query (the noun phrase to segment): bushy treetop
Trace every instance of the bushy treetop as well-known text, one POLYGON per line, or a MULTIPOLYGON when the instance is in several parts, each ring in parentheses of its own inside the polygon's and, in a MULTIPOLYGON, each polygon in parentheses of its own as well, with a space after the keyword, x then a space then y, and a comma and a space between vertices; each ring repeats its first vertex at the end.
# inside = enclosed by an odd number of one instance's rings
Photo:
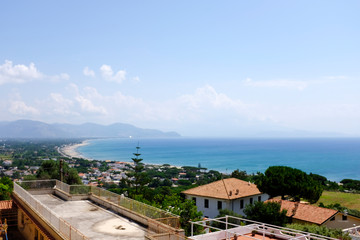
POLYGON ((260 174, 256 181, 257 186, 259 190, 268 194, 272 197, 281 196, 284 200, 286 195, 294 200, 298 201, 302 198, 306 199, 312 203, 315 203, 320 197, 322 193, 323 189, 320 183, 312 178, 312 177, 301 170, 285 166, 272 166, 267 169, 264 174, 260 174))

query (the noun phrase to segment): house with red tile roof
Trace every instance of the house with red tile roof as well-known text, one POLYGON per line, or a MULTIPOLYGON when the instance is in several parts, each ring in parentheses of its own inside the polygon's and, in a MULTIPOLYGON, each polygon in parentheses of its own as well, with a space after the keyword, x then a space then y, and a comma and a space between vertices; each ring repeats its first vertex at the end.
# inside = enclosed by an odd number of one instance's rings
POLYGON ((255 184, 234 178, 228 178, 187 190, 182 192, 185 194, 187 199, 193 200, 196 204, 198 211, 202 211, 204 217, 210 218, 214 218, 219 214, 219 210, 223 209, 227 209, 239 214, 244 215, 244 209, 247 204, 251 204, 256 201, 266 201, 269 197, 267 194, 261 193, 255 184))
POLYGON ((337 210, 320 207, 303 203, 290 201, 286 200, 272 199, 267 201, 278 202, 281 206, 281 210, 287 210, 287 216, 291 218, 293 223, 310 224, 315 224, 321 226, 325 226, 331 228, 338 228, 343 229, 351 227, 355 224, 360 226, 360 218, 341 212, 337 210))

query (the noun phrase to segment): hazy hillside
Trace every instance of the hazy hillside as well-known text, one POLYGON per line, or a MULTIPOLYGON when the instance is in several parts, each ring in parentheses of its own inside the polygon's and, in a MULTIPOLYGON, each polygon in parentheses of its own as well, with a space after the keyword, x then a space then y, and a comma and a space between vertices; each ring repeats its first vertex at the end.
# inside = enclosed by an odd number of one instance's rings
POLYGON ((7 122, 0 122, 0 137, 7 138, 65 138, 110 137, 127 137, 131 136, 136 137, 179 137, 180 135, 175 132, 163 132, 159 130, 151 129, 141 129, 129 124, 117 123, 107 126, 91 123, 87 123, 79 125, 65 124, 49 124, 37 121, 25 120, 17 120, 19 121, 7 122))

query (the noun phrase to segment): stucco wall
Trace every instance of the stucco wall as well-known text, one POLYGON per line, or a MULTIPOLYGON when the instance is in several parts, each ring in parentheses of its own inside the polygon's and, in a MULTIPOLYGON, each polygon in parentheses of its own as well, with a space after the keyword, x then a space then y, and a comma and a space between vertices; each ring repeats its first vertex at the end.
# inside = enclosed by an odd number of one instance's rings
POLYGON ((347 219, 348 220, 342 220, 343 213, 340 213, 340 212, 335 215, 335 220, 332 221, 328 220, 327 222, 322 225, 324 225, 330 228, 338 228, 343 229, 347 228, 354 227, 354 224, 359 227, 360 223, 360 219, 355 217, 349 216, 348 214, 347 219))
POLYGON ((186 198, 191 200, 196 197, 196 202, 197 210, 202 212, 204 217, 213 218, 214 218, 218 215, 219 215, 218 205, 218 201, 222 201, 222 209, 227 209, 232 211, 238 214, 244 215, 243 210, 245 209, 246 205, 250 204, 250 198, 253 198, 253 202, 259 201, 258 200, 258 196, 261 196, 261 201, 265 201, 270 197, 266 194, 257 194, 259 195, 255 195, 248 197, 241 198, 233 200, 228 200, 220 199, 190 195, 186 195, 186 198), (209 207, 205 209, 205 199, 209 199, 209 207), (244 202, 244 207, 242 210, 240 207, 240 201, 243 200, 244 202))
POLYGON ((19 208, 18 211, 18 229, 19 231, 25 239, 30 240, 36 239, 35 238, 35 234, 37 234, 38 239, 40 239, 40 235, 42 235, 44 240, 48 240, 49 238, 44 234, 41 231, 33 222, 22 209, 19 208))

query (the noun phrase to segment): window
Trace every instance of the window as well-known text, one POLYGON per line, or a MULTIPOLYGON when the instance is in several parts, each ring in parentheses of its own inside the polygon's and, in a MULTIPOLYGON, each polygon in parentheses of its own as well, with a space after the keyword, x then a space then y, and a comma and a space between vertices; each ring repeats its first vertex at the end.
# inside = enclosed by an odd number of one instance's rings
POLYGON ((335 221, 335 216, 331 218, 330 221, 335 221))
POLYGON ((342 215, 342 219, 343 221, 347 221, 347 216, 346 215, 342 215))
POLYGON ((260 203, 261 200, 261 196, 258 196, 258 200, 260 203))
POLYGON ((244 207, 244 200, 242 198, 240 201, 240 209, 243 209, 244 207))
POLYGON ((217 206, 219 210, 222 209, 222 201, 218 201, 217 206))
POLYGON ((253 198, 250 198, 250 204, 253 204, 253 198))
POLYGON ((193 200, 196 206, 196 197, 192 197, 192 202, 193 200))
POLYGON ((205 208, 209 208, 209 200, 208 199, 204 199, 204 206, 205 208))

